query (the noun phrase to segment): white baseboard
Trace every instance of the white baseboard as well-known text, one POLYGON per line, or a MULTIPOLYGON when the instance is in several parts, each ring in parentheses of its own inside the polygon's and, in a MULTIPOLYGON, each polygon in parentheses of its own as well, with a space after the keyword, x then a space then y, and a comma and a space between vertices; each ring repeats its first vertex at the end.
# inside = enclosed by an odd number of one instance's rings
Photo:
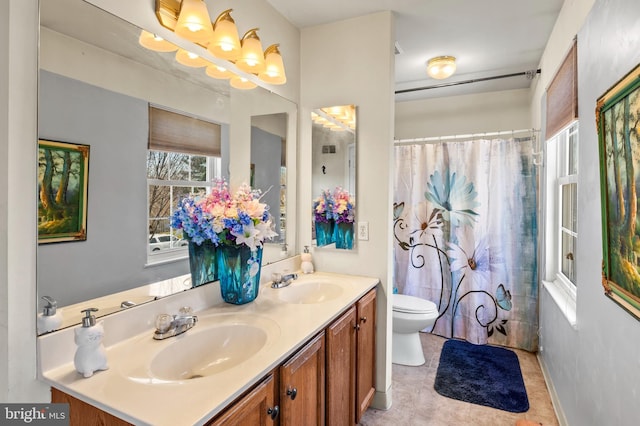
POLYGON ((540 354, 538 352, 537 359, 539 364, 541 368, 542 374, 550 396, 554 410, 560 426, 569 426, 567 421, 559 399, 549 375, 548 371, 540 354))

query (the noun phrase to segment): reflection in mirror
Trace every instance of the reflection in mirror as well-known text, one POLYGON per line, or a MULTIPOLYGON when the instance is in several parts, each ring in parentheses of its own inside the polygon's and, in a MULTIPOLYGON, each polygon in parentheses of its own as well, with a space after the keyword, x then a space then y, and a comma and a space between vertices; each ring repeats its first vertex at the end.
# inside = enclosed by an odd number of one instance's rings
MULTIPOLYGON (((265 244, 286 244, 286 182, 287 178, 286 147, 287 115, 283 113, 253 116, 251 117, 251 186, 261 190, 263 195, 262 199, 267 205, 276 225, 277 236, 265 244)), ((287 248, 282 246, 284 252, 287 248)))
POLYGON ((314 198, 312 226, 312 236, 317 247, 327 246, 342 249, 352 249, 354 242, 356 183, 356 111, 354 104, 317 109, 312 112, 313 127, 312 132, 312 193, 314 198))
MULTIPOLYGON (((139 45, 140 29, 81 0, 58 0, 54 2, 41 2, 39 101, 38 109, 39 137, 50 140, 86 144, 91 147, 86 241, 44 245, 37 247, 37 297, 49 296, 56 300, 65 317, 65 326, 78 324, 82 308, 97 307, 99 316, 190 288, 187 253, 180 235, 173 235, 167 225, 167 215, 183 194, 206 187, 206 183, 217 175, 231 179, 234 150, 240 144, 249 145, 249 137, 233 140, 234 148, 230 148, 232 124, 239 123, 250 132, 250 111, 232 110, 230 96, 236 91, 227 82, 208 77, 203 69, 188 68, 176 63, 173 53, 153 52, 139 45), (219 144, 216 152, 195 152, 189 147, 187 156, 175 150, 156 146, 150 141, 151 119, 153 109, 200 122, 217 129, 219 144), (174 160, 170 168, 151 170, 170 157, 174 160), (65 307, 70 307, 71 313, 79 319, 70 318, 65 307), (165 190, 152 193, 161 186, 166 186, 165 190), (177 259, 168 259, 177 253, 177 259)), ((249 103, 252 96, 258 97, 263 108, 259 114, 295 113, 296 105, 262 88, 243 94, 249 103)), ((295 119, 287 120, 284 116, 288 144, 295 147, 295 119)), ((282 258, 282 251, 278 249, 264 252, 263 265, 282 258)), ((240 161, 249 169, 249 157, 240 161)), ((290 244, 289 255, 295 254, 295 247, 290 244)), ((295 158, 295 152, 288 149, 290 158, 295 158)))

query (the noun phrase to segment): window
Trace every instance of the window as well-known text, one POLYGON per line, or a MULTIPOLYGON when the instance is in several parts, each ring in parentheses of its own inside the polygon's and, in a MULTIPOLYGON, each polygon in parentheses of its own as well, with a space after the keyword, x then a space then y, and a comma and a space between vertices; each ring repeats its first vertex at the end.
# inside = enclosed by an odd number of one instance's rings
POLYGON ((212 157, 165 151, 149 150, 147 158, 148 210, 148 230, 149 236, 148 259, 151 263, 186 256, 186 248, 188 244, 181 232, 170 228, 170 216, 177 207, 180 200, 192 194, 206 193, 212 185, 212 180, 220 177, 220 157, 212 157))
POLYGON ((577 213, 578 189, 578 122, 573 122, 547 141, 547 210, 547 280, 554 281, 575 303, 577 282, 575 272, 576 255, 575 251, 578 242, 577 213))
POLYGON ((196 118, 149 106, 149 140, 147 160, 147 224, 148 230, 147 263, 155 263, 187 257, 187 242, 181 232, 170 228, 171 216, 182 199, 192 194, 205 193, 209 192, 214 180, 221 177, 221 126, 196 118))

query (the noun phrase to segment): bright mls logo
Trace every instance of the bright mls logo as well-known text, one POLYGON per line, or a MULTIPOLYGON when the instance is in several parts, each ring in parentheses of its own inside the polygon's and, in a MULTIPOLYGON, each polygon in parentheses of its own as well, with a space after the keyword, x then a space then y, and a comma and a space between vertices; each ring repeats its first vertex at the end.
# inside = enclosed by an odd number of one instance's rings
POLYGON ((69 426, 69 404, 0 404, 0 424, 9 426, 12 425, 22 425, 27 424, 53 426, 69 426))

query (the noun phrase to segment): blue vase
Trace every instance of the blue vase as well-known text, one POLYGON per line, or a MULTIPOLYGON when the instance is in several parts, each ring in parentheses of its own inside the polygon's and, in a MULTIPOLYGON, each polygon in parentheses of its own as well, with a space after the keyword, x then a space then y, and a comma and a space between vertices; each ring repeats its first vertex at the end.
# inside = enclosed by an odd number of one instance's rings
POLYGON ((337 249, 349 249, 349 250, 353 248, 354 224, 346 222, 340 222, 336 224, 334 233, 335 237, 335 243, 337 249))
POLYGON ((333 219, 330 219, 325 222, 323 221, 315 221, 316 229, 316 243, 318 247, 324 246, 330 244, 334 242, 334 231, 335 223, 333 219))
POLYGON ((239 305, 254 301, 258 294, 261 268, 262 254, 262 247, 259 247, 256 251, 252 252, 249 247, 243 244, 238 246, 234 245, 226 245, 222 244, 217 249, 217 257, 218 273, 222 297, 225 302, 239 305))
POLYGON ((210 240, 206 240, 200 245, 195 244, 193 241, 189 241, 188 247, 189 257, 189 263, 192 281, 192 287, 196 287, 201 285, 207 283, 217 280, 217 265, 216 254, 217 248, 210 240))

